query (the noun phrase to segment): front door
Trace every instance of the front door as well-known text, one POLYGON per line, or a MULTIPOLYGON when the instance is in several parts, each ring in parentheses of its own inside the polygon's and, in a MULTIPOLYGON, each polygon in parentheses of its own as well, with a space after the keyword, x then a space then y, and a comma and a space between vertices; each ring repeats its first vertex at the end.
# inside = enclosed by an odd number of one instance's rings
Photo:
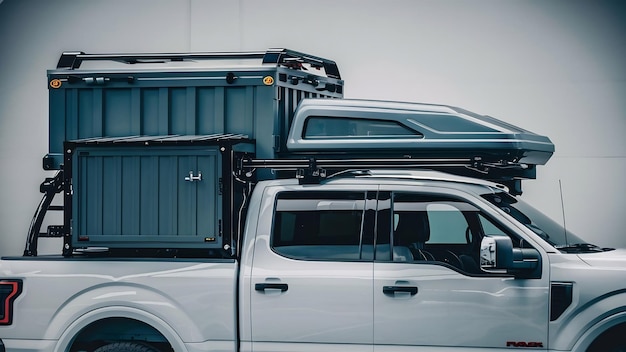
POLYGON ((411 257, 395 255, 389 257, 377 256, 374 266, 374 337, 375 351, 405 351, 417 348, 421 351, 438 351, 453 347, 459 349, 488 348, 492 351, 518 346, 547 347, 548 314, 548 281, 545 273, 538 278, 518 279, 504 273, 487 273, 480 270, 478 263, 479 240, 485 234, 505 234, 512 237, 514 245, 525 245, 504 225, 494 220, 470 201, 456 195, 435 194, 408 189, 404 192, 388 191, 387 198, 391 198, 389 211, 379 211, 377 221, 380 225, 377 242, 392 246, 392 253, 411 253, 411 257))

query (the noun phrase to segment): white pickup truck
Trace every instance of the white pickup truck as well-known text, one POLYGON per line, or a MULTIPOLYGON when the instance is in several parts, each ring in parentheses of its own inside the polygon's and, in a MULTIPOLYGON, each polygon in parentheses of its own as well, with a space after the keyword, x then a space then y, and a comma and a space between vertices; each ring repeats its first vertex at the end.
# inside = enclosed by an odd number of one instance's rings
POLYGON ((597 248, 582 241, 494 183, 436 172, 379 170, 343 173, 317 184, 300 184, 295 180, 262 181, 255 187, 249 202, 240 254, 237 259, 138 259, 27 257, 5 258, 0 262, 2 309, 0 337, 6 351, 390 351, 507 350, 519 348, 555 351, 623 351, 626 347, 626 251, 597 248))
POLYGON ((49 71, 49 152, 43 159, 43 169, 59 171, 40 185, 44 196, 29 230, 24 255, 0 258, 0 352, 52 351, 134 352, 349 351, 502 351, 514 349, 603 352, 626 351, 626 251, 589 245, 519 199, 522 179, 536 178, 536 166, 545 164, 555 150, 549 139, 496 119, 451 106, 343 99, 343 83, 334 61, 285 49, 271 49, 264 53, 109 54, 63 53, 55 70, 49 71), (62 241, 60 253, 43 255, 37 246, 40 237, 54 237, 62 241), (62 225, 49 225, 41 231, 47 211, 62 211, 62 225), (62 194, 62 205, 52 200, 62 194))

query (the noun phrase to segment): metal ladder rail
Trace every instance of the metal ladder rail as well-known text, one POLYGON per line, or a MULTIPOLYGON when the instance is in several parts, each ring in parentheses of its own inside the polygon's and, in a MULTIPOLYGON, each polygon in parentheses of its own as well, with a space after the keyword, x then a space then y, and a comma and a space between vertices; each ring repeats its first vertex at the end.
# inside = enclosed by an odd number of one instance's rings
POLYGON ((38 239, 44 237, 50 238, 63 237, 63 225, 50 225, 47 232, 40 232, 43 221, 48 211, 63 211, 65 207, 51 205, 55 195, 63 191, 63 171, 58 171, 54 178, 47 178, 40 184, 40 192, 44 194, 34 215, 30 226, 23 256, 37 256, 38 246, 38 239))

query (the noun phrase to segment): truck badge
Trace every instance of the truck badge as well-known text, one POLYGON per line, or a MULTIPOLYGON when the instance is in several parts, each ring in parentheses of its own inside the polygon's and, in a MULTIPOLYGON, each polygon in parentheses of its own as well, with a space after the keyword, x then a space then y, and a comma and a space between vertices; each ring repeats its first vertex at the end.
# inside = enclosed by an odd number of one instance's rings
POLYGON ((520 341, 522 342, 512 341, 507 341, 506 347, 523 347, 538 348, 542 348, 544 343, 540 342, 526 342, 520 341))

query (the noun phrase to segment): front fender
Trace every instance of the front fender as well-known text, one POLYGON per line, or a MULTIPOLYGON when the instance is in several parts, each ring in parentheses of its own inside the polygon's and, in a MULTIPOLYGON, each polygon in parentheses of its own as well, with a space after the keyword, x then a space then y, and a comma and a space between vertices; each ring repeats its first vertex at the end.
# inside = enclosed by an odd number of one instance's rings
POLYGON ((551 339, 550 348, 554 350, 560 350, 585 351, 594 340, 602 333, 611 327, 626 322, 626 290, 621 290, 607 294, 580 306, 572 310, 550 324, 550 334, 553 338, 551 339))
POLYGON ((613 327, 622 323, 626 322, 626 312, 622 312, 614 315, 599 322, 582 335, 580 339, 576 343, 574 347, 574 351, 586 351, 589 346, 603 333, 613 327))

